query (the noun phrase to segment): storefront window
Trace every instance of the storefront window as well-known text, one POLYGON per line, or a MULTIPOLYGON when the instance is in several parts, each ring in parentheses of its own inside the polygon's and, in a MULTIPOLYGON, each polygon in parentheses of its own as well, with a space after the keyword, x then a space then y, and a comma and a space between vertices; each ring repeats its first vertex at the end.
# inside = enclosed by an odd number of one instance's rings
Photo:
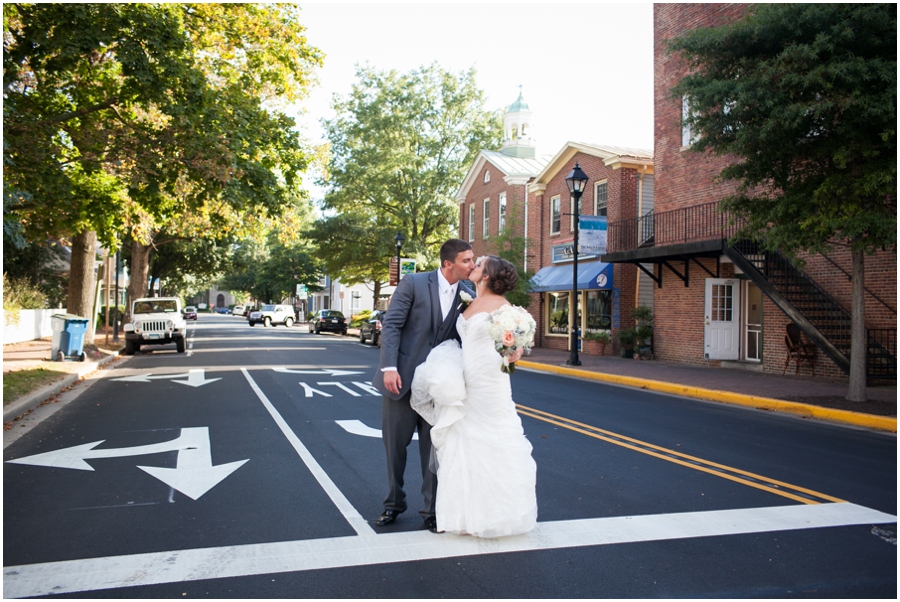
POLYGON ((611 291, 607 290, 591 290, 586 292, 587 300, 586 332, 595 332, 601 330, 609 330, 611 326, 611 291))
POLYGON ((557 334, 564 335, 569 333, 568 322, 569 324, 569 304, 570 292, 552 292, 547 294, 547 300, 546 304, 547 312, 547 316, 548 334, 557 334))

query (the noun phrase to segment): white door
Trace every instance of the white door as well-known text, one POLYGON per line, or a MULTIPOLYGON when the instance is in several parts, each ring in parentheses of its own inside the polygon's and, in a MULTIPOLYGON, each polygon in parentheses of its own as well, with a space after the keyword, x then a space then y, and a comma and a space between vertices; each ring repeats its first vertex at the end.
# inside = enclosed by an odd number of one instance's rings
POLYGON ((740 304, 735 301, 740 289, 738 279, 726 279, 706 278, 705 293, 704 331, 705 337, 705 358, 713 360, 738 360, 740 353, 739 336, 741 323, 740 316, 740 304))

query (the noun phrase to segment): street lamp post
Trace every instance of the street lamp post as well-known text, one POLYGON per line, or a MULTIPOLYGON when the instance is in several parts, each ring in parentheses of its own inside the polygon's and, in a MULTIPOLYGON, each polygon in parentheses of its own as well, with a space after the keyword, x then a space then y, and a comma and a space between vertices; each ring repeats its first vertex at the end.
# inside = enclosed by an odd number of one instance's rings
POLYGON ((578 267, 579 233, 580 200, 589 177, 582 171, 577 161, 575 167, 565 180, 573 201, 572 212, 574 219, 573 264, 572 304, 570 324, 570 357, 566 363, 575 366, 581 365, 578 352, 578 330, 577 326, 578 314, 578 267))
POLYGON ((398 286, 401 278, 401 249, 404 242, 405 238, 402 233, 398 232, 394 239, 396 247, 397 253, 397 282, 398 286))

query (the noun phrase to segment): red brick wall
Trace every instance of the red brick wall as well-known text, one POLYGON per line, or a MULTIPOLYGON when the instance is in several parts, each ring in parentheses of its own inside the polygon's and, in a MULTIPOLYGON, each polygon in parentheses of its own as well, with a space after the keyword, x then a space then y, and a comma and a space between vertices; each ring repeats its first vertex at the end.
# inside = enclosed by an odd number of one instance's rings
POLYGON ((490 162, 486 162, 466 196, 465 204, 461 204, 460 217, 460 238, 468 241, 468 226, 469 206, 475 205, 475 222, 473 249, 476 257, 491 253, 496 248, 491 244, 490 237, 498 234, 499 222, 499 196, 502 191, 507 193, 507 226, 514 228, 515 234, 521 236, 524 231, 524 203, 525 185, 509 185, 503 179, 505 174, 490 162), (489 236, 487 240, 483 236, 484 199, 490 199, 489 210, 489 236), (489 182, 484 183, 484 174, 486 170, 491 174, 489 182), (510 214, 514 216, 510 221, 510 214))
POLYGON ((731 159, 697 154, 682 148, 682 99, 671 97, 671 89, 688 71, 687 67, 677 55, 667 54, 665 42, 689 30, 699 27, 713 27, 737 20, 743 15, 748 5, 744 4, 654 4, 654 129, 655 213, 704 203, 721 198, 733 191, 733 185, 725 185, 714 182, 715 177, 731 159))

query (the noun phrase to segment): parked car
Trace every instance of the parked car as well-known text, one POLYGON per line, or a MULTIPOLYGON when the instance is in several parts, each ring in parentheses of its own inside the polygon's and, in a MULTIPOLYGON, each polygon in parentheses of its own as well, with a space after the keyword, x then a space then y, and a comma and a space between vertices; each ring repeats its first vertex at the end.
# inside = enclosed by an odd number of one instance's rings
POLYGON ((227 315, 231 313, 230 309, 226 307, 219 307, 215 309, 215 312, 219 314, 227 315))
POLYGON ((288 305, 264 304, 259 311, 254 311, 249 314, 248 321, 251 327, 259 322, 267 326, 273 326, 279 324, 283 324, 287 327, 291 327, 294 321, 294 311, 292 306, 288 305))
POLYGON ((232 315, 239 316, 243 316, 245 311, 245 309, 243 305, 235 305, 232 309, 232 315))
POLYGON ((125 343, 125 355, 133 355, 141 350, 142 345, 161 345, 175 343, 178 353, 185 353, 185 345, 186 321, 182 313, 180 299, 172 297, 162 298, 139 298, 132 303, 131 322, 124 325, 125 343))
POLYGON ((197 310, 196 306, 187 306, 182 310, 182 314, 185 320, 192 320, 196 321, 198 319, 197 310))
POLYGON ((371 314, 371 317, 360 326, 360 343, 365 344, 366 340, 371 340, 373 345, 380 346, 380 337, 384 312, 380 311, 376 311, 371 314))
POLYGON ((320 332, 325 331, 337 332, 345 336, 347 335, 348 324, 344 315, 340 311, 326 309, 317 311, 309 322, 308 328, 310 333, 320 334, 320 332))

